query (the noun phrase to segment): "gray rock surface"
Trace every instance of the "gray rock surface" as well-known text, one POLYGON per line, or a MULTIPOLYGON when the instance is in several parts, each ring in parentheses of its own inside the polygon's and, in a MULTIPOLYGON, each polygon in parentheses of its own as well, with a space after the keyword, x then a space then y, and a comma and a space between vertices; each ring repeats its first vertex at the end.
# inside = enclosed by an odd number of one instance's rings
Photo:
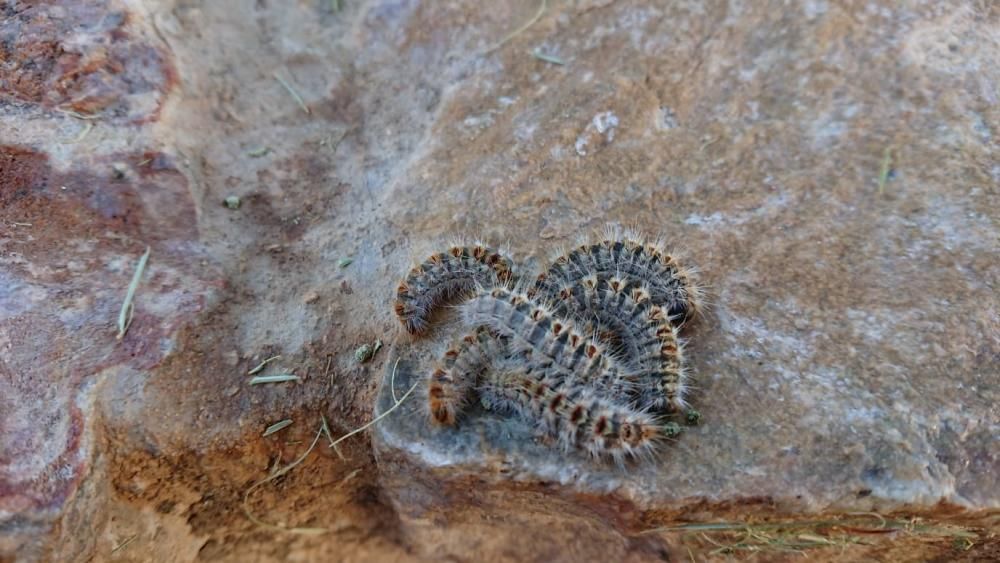
POLYGON ((807 546, 816 557, 956 559, 996 556, 1000 486, 1000 260, 1000 145, 1000 10, 990 2, 742 3, 591 1, 551 2, 531 26, 504 40, 538 12, 538 3, 278 2, 83 0, 0 7, 0 521, 0 560, 325 559, 367 560, 482 557, 538 560, 726 557, 698 536, 641 532, 678 522, 804 520, 862 511, 925 519, 949 533, 865 534, 865 545, 807 546), (612 220, 663 234, 699 269, 713 306, 687 333, 703 421, 666 449, 658 461, 619 472, 553 455, 516 421, 480 415, 455 432, 429 429, 417 393, 365 435, 315 453, 291 473, 255 492, 247 505, 268 522, 329 529, 329 534, 304 536, 258 527, 241 511, 248 486, 301 455, 325 415, 336 437, 365 423, 391 403, 385 381, 398 356, 397 392, 421 374, 450 332, 445 327, 420 340, 401 335, 391 309, 393 290, 408 266, 457 233, 507 242, 526 269, 541 269, 551 249, 612 220), (115 340, 115 322, 136 261, 148 245, 152 251, 126 338, 115 340), (248 386, 247 370, 280 353, 264 373, 296 371, 298 384, 248 386), (378 338, 388 344, 369 364, 356 364, 353 350, 378 338), (264 428, 286 417, 296 423, 264 439, 264 428), (229 195, 242 199, 238 210, 221 205, 229 195))

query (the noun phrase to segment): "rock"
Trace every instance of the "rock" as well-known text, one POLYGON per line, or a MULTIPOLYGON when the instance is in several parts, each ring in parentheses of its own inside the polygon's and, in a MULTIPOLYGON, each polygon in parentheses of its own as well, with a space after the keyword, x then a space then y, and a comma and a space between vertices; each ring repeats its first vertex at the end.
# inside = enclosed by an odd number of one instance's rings
POLYGON ((0 25, 0 306, 0 559, 419 559, 638 560, 739 557, 740 532, 677 530, 688 523, 784 521, 756 536, 765 557, 778 541, 791 541, 818 558, 909 560, 995 559, 1000 483, 997 284, 998 132, 997 11, 984 3, 939 2, 846 6, 822 2, 731 5, 694 2, 551 2, 534 23, 502 42, 538 12, 532 3, 469 4, 404 2, 270 3, 64 0, 6 8, 0 25), (676 246, 709 289, 710 311, 686 329, 700 419, 653 461, 618 470, 556 453, 519 421, 480 411, 452 431, 428 426, 419 387, 371 430, 330 448, 318 430, 326 420, 335 439, 381 415, 420 378, 457 328, 446 313, 423 340, 397 332, 390 299, 407 268, 455 236, 478 236, 509 245, 525 271, 543 269, 551 251, 609 222, 637 225, 676 246), (244 516, 244 494, 274 467, 295 461, 318 435, 315 451, 285 476, 254 489, 246 506, 266 522, 336 531, 308 538, 259 527, 244 516), (137 260, 148 245, 151 256, 135 295, 133 323, 120 343, 114 327, 137 260), (274 370, 310 375, 297 384, 247 385, 253 361, 279 354, 274 370), (919 517, 899 534, 842 534, 819 522, 842 518, 862 532, 883 524, 855 512, 878 512, 890 528, 919 517), (388 348, 363 365, 354 364, 354 346, 379 337, 388 348), (264 440, 263 429, 283 418, 296 423, 264 440), (219 204, 228 196, 240 197, 239 213, 219 204), (563 66, 536 59, 535 52, 557 55, 563 66), (291 85, 309 112, 274 77, 291 85))

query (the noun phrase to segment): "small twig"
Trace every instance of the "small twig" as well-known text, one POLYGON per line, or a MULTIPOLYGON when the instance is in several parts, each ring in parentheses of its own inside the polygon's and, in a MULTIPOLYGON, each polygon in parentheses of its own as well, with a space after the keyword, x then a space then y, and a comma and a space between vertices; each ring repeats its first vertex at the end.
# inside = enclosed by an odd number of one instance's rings
POLYGON ((275 79, 286 89, 303 111, 307 114, 311 114, 310 108, 307 106, 302 98, 295 89, 276 72, 274 74, 275 79))
POLYGON ((148 246, 139 261, 130 284, 128 287, 125 299, 122 305, 118 319, 118 332, 116 339, 121 340, 129 328, 134 310, 133 300, 143 272, 151 252, 151 248, 148 246))
POLYGON ((257 376, 251 379, 249 383, 251 385, 288 382, 294 381, 297 382, 301 380, 298 376, 290 374, 278 374, 280 375, 257 376))
POLYGON ((125 540, 120 544, 112 549, 111 552, 113 554, 124 548, 134 541, 138 536, 138 534, 134 534, 125 540))
POLYGON ((543 15, 547 9, 547 0, 542 0, 538 10, 534 16, 526 23, 503 38, 491 47, 487 49, 486 54, 491 53, 505 44, 509 41, 535 24, 543 15))
POLYGON ((281 359, 281 355, 277 355, 268 358, 252 369, 248 371, 247 375, 254 375, 262 371, 265 366, 270 362, 277 359, 281 359))

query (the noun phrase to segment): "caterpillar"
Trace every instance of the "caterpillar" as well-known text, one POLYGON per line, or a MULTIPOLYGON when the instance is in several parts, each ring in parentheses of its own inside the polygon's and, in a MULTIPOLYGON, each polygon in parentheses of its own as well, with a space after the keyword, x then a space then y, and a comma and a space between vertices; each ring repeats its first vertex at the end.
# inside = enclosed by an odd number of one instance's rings
POLYGON ((628 459, 650 456, 658 442, 667 437, 664 425, 652 415, 597 396, 590 388, 562 383, 528 369, 489 373, 480 390, 492 405, 501 405, 535 424, 542 432, 557 439, 564 452, 582 448, 594 458, 613 460, 621 466, 628 459))
POLYGON ((468 291, 477 286, 513 280, 513 262, 499 251, 481 242, 469 245, 452 244, 447 251, 433 254, 428 259, 412 268, 406 277, 397 287, 394 310, 404 328, 411 334, 423 334, 429 327, 429 316, 437 306, 455 295, 468 291))
POLYGON ((572 251, 557 256, 548 269, 537 277, 532 293, 543 298, 556 299, 564 287, 575 285, 588 276, 595 276, 601 281, 617 278, 627 282, 626 290, 642 287, 648 291, 652 302, 665 310, 674 324, 681 325, 702 310, 702 292, 693 279, 693 270, 680 265, 678 260, 664 248, 662 243, 646 240, 636 231, 629 230, 623 231, 609 226, 600 242, 580 245, 572 251))
POLYGON ((473 389, 482 372, 487 369, 494 360, 506 356, 506 343, 481 326, 472 333, 461 338, 445 351, 440 362, 433 370, 428 378, 427 393, 427 405, 432 421, 443 426, 453 426, 470 401, 473 389))
POLYGON ((618 277, 601 280, 594 274, 582 278, 576 285, 564 286, 560 291, 556 313, 569 314, 582 321, 590 319, 598 331, 608 335, 607 339, 619 346, 630 367, 636 369, 656 392, 650 393, 648 386, 637 399, 638 405, 643 408, 682 410, 685 406, 686 374, 683 362, 683 344, 678 335, 678 329, 670 323, 670 318, 662 308, 652 303, 648 288, 641 284, 633 284, 618 277))
POLYGON ((461 306, 463 321, 470 326, 485 326, 510 339, 512 348, 527 355, 533 363, 551 372, 558 381, 576 385, 590 385, 601 395, 623 399, 638 386, 638 381, 634 374, 622 366, 620 361, 608 353, 604 344, 577 331, 572 323, 556 315, 547 307, 532 300, 525 294, 506 287, 496 287, 487 291, 483 289, 461 306))
POLYGON ((473 331, 449 346, 426 377, 426 403, 430 421, 439 426, 456 426, 477 395, 488 409, 515 414, 534 424, 541 432, 554 438, 563 451, 582 450, 594 457, 618 462, 648 456, 663 439, 677 435, 680 426, 659 417, 687 409, 688 374, 684 361, 684 342, 678 334, 682 327, 702 310, 702 291, 694 280, 693 270, 686 268, 657 241, 645 240, 637 231, 608 227, 598 242, 584 243, 554 259, 548 269, 529 282, 517 282, 512 259, 484 243, 456 244, 413 267, 397 288, 394 310, 406 332, 421 336, 430 329, 430 315, 446 301, 461 295, 460 321, 473 331))

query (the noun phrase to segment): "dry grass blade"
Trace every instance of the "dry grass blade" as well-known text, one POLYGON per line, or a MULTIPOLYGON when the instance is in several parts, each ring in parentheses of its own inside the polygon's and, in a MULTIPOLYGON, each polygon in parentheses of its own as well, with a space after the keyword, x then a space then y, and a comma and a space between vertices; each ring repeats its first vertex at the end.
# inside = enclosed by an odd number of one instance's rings
POLYGON ((526 23, 503 38, 487 50, 486 53, 489 53, 499 48, 521 33, 528 29, 538 21, 544 14, 547 9, 547 0, 542 0, 538 10, 534 16, 526 23))
POLYGON ((338 456, 341 461, 346 461, 345 457, 337 446, 331 432, 327 421, 325 415, 321 415, 322 421, 322 430, 327 437, 331 448, 333 448, 335 452, 338 456))
MULTIPOLYGON (((313 535, 327 533, 332 531, 326 528, 306 527, 289 527, 264 521, 253 514, 249 507, 249 497, 258 488, 286 474, 304 461, 313 450, 321 437, 325 433, 330 436, 329 429, 325 416, 321 415, 322 422, 311 443, 304 453, 288 465, 274 471, 266 478, 253 484, 245 493, 242 505, 243 511, 249 520, 262 527, 273 530, 300 534, 313 535)), ((390 414, 415 390, 417 383, 415 382, 406 393, 387 410, 367 424, 335 440, 330 440, 330 447, 335 449, 339 443, 356 434, 365 430, 390 414)), ((394 384, 395 373, 400 360, 396 360, 391 377, 391 384, 394 384)), ((341 482, 342 483, 357 474, 357 470, 341 482)))
POLYGON ((132 279, 127 290, 126 296, 123 302, 118 319, 118 333, 116 337, 119 341, 123 338, 129 327, 131 320, 134 307, 133 303, 134 297, 144 270, 151 252, 151 248, 147 247, 145 252, 141 257, 138 263, 132 279))
POLYGON ((253 491, 261 486, 274 480, 286 474, 305 460, 315 447, 322 434, 322 427, 317 432, 312 442, 305 452, 288 465, 275 471, 266 478, 253 484, 245 493, 242 505, 242 508, 246 516, 254 523, 262 527, 278 531, 309 535, 322 534, 331 531, 326 528, 302 527, 289 527, 264 521, 255 516, 249 508, 249 498, 253 491))
POLYGON ((730 554, 737 551, 758 552, 764 551, 801 552, 806 549, 839 546, 843 548, 850 545, 872 545, 856 534, 877 534, 898 532, 905 534, 952 537, 969 541, 979 537, 975 533, 957 526, 938 525, 940 526, 918 525, 915 520, 890 520, 873 513, 864 513, 869 518, 853 518, 791 522, 755 523, 727 522, 685 524, 657 528, 640 532, 644 534, 651 533, 674 532, 696 533, 707 542, 717 547, 711 554, 730 554), (712 540, 708 534, 732 537, 732 543, 725 544, 712 540))
POLYGON ((270 362, 281 358, 281 355, 277 355, 268 358, 249 371, 248 371, 247 375, 254 375, 258 373, 263 370, 266 365, 270 362))
MULTIPOLYGON (((330 447, 335 448, 341 442, 352 436, 361 432, 372 426, 390 414, 403 403, 408 396, 414 391, 418 384, 416 381, 391 407, 368 423, 343 436, 331 443, 330 447)), ((392 372, 390 385, 394 387, 394 380, 397 367, 400 359, 397 359, 392 372)))
POLYGON ((99 115, 89 114, 83 114, 73 110, 69 110, 60 108, 55 108, 59 112, 77 119, 84 120, 95 120, 99 119, 99 115))
POLYGON ((531 52, 534 57, 540 60, 550 63, 562 66, 565 65, 565 61, 560 58, 553 55, 544 54, 540 50, 536 49, 531 52))
POLYGON ((311 111, 302 98, 295 89, 276 72, 275 72, 273 76, 288 92, 303 111, 307 114, 311 114, 311 111))
POLYGON ((262 435, 262 437, 266 437, 275 433, 293 424, 293 420, 289 419, 285 419, 267 427, 267 428, 262 435))
POLYGON ((249 385, 267 384, 271 383, 296 382, 301 381, 298 376, 290 374, 276 374, 278 375, 258 376, 251 379, 249 385))
POLYGON ((90 121, 86 121, 83 128, 79 134, 73 139, 72 143, 78 143, 82 142, 91 131, 94 127, 94 123, 90 121))

